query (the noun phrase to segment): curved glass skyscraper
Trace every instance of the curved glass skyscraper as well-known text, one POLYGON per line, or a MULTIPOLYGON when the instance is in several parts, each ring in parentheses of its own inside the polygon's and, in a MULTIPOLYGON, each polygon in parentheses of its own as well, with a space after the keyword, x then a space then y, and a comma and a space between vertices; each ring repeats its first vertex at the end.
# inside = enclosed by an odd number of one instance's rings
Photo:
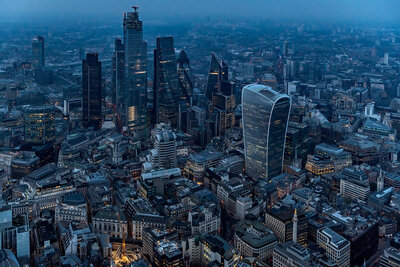
POLYGON ((246 173, 251 176, 257 178, 264 178, 268 180, 282 173, 284 151, 287 128, 291 106, 291 98, 285 94, 281 94, 264 85, 252 84, 244 87, 242 91, 242 114, 244 139, 245 157, 246 173))

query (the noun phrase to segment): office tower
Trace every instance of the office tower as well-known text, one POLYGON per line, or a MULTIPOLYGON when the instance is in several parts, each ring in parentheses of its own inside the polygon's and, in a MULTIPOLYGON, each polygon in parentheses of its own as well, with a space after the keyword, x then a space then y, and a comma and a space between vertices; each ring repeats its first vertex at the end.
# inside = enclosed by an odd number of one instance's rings
POLYGON ((28 106, 23 109, 24 117, 24 125, 25 143, 35 145, 41 145, 54 142, 55 138, 55 112, 53 107, 47 106, 28 106))
POLYGON ((242 76, 245 81, 249 81, 254 80, 254 71, 255 67, 254 64, 250 63, 246 63, 244 64, 243 65, 243 74, 242 76))
POLYGON ((193 91, 195 87, 195 78, 192 71, 191 67, 189 63, 189 59, 187 55, 184 50, 182 50, 179 55, 177 61, 179 83, 181 91, 181 96, 182 102, 184 102, 187 106, 191 106, 191 98, 193 94, 193 91))
POLYGON ((121 116, 123 115, 124 93, 124 72, 125 68, 124 59, 124 46, 122 43, 121 39, 117 38, 115 41, 115 50, 112 57, 112 66, 113 70, 112 83, 113 88, 112 97, 113 103, 115 106, 118 115, 121 116))
POLYGON ((210 100, 211 102, 213 94, 213 93, 221 91, 219 89, 219 82, 222 81, 228 81, 228 77, 229 75, 228 71, 228 67, 225 63, 220 61, 214 53, 212 53, 211 61, 210 63, 210 67, 205 94, 206 98, 210 100))
POLYGON ((163 128, 155 137, 154 143, 155 157, 153 161, 156 167, 161 168, 168 169, 177 167, 177 149, 176 136, 173 131, 169 129, 163 128))
MULTIPOLYGON (((22 220, 20 226, 14 225, 12 215, 12 209, 10 205, 2 205, 0 208, 0 216, 1 220, 0 225, 0 232, 1 248, 4 249, 9 249, 15 252, 17 257, 19 261, 24 261, 29 260, 30 254, 30 232, 28 218, 27 216, 21 216, 22 220)), ((13 265, 9 260, 8 264, 3 265, 1 261, 1 249, 0 251, 0 266, 20 266, 18 265, 13 265)))
POLYGON ((337 176, 340 178, 340 194, 344 197, 352 199, 359 201, 367 201, 370 194, 370 187, 368 175, 363 171, 352 168, 345 168, 341 174, 337 176))
POLYGON ((147 56, 147 44, 143 39, 143 22, 139 18, 139 14, 136 6, 134 12, 128 12, 124 16, 124 24, 125 70, 124 93, 125 102, 124 111, 125 115, 124 122, 124 126, 127 126, 129 132, 136 137, 141 139, 145 139, 147 135, 147 70, 146 66, 147 56))
POLYGON ((187 129, 189 130, 193 128, 200 127, 204 126, 204 122, 206 118, 206 110, 200 107, 196 106, 192 106, 188 111, 187 122, 187 129))
POLYGON ((102 71, 102 65, 100 61, 98 61, 98 53, 87 53, 86 58, 82 62, 82 125, 87 128, 92 127, 96 130, 100 129, 102 124, 102 86, 101 82, 102 78, 101 69, 102 71))
POLYGON ((282 172, 283 160, 287 128, 291 105, 291 98, 284 94, 279 93, 266 86, 255 84, 244 86, 242 93, 242 113, 244 140, 246 172, 249 175, 256 178, 264 178, 269 180, 282 172))
POLYGON ((178 78, 180 90, 180 98, 181 96, 179 107, 179 111, 178 124, 177 128, 180 130, 187 131, 187 118, 189 111, 189 109, 192 105, 192 99, 193 93, 195 86, 195 78, 192 71, 191 67, 189 63, 189 60, 184 50, 181 51, 177 59, 178 78))
POLYGON ((179 81, 178 83, 177 67, 174 48, 173 37, 162 37, 157 39, 157 47, 154 52, 154 92, 153 107, 155 110, 155 122, 158 123, 164 122, 165 123, 170 123, 173 128, 177 127, 179 113, 178 107, 180 100, 179 81))
POLYGON ((390 64, 389 63, 389 53, 384 53, 383 63, 386 65, 390 64))
POLYGON ((235 110, 236 104, 234 90, 234 83, 227 81, 220 81, 218 87, 220 92, 214 92, 212 96, 212 100, 211 111, 217 115, 216 119, 217 121, 216 125, 218 127, 216 135, 219 136, 224 135, 225 131, 235 125, 235 110))
POLYGON ((32 62, 33 68, 38 69, 39 69, 43 68, 45 64, 44 47, 44 37, 40 36, 36 36, 38 37, 33 38, 32 43, 32 62))
POLYGON ((321 247, 326 250, 326 255, 335 262, 337 267, 345 267, 350 266, 350 242, 346 239, 329 228, 325 227, 317 230, 317 245, 321 247))

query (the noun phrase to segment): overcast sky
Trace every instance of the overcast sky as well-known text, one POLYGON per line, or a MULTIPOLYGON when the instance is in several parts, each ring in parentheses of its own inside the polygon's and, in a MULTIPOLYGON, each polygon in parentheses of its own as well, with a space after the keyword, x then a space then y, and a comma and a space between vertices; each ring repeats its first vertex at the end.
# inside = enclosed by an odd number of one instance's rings
POLYGON ((308 20, 343 22, 350 21, 354 22, 387 23, 398 23, 400 19, 400 0, 138 0, 134 1, 122 0, 0 0, 0 21, 22 21, 43 20, 55 18, 68 19, 103 18, 120 20, 123 12, 133 5, 139 5, 143 20, 164 19, 175 17, 182 19, 191 19, 200 17, 223 18, 227 17, 232 18, 268 18, 274 20, 308 20))

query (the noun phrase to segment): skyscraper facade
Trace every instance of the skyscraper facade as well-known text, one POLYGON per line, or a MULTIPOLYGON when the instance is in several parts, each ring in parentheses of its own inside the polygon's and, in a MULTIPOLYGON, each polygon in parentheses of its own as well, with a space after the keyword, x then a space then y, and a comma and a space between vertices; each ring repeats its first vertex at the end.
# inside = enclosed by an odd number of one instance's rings
POLYGON ((52 106, 29 106, 24 108, 24 129, 25 143, 35 145, 41 145, 50 143, 54 142, 55 138, 55 112, 52 106))
POLYGON ((44 48, 44 37, 40 36, 36 36, 38 37, 33 38, 32 43, 32 62, 33 68, 38 69, 39 69, 43 68, 45 63, 44 48))
POLYGON ((216 135, 223 135, 227 129, 232 128, 235 124, 235 112, 234 112, 236 105, 234 92, 235 84, 229 81, 220 81, 218 87, 218 92, 214 92, 212 98, 211 108, 211 112, 217 115, 217 123, 218 128, 216 135))
POLYGON ((124 93, 124 72, 125 68, 124 59, 124 46, 122 43, 121 39, 117 38, 115 41, 115 49, 114 53, 112 57, 112 64, 113 72, 112 79, 113 93, 112 95, 113 99, 113 103, 116 107, 118 115, 123 115, 124 93))
POLYGON ((291 98, 285 94, 281 94, 273 90, 269 87, 257 84, 252 84, 244 87, 242 93, 242 112, 245 154, 246 173, 251 176, 257 178, 264 178, 269 180, 282 172, 283 161, 285 142, 288 122, 291 105, 291 98))
POLYGON ((87 53, 86 58, 82 62, 82 123, 83 127, 92 127, 96 130, 100 129, 102 124, 102 75, 101 73, 102 69, 102 65, 100 61, 98 61, 98 53, 87 53))
POLYGON ((147 44, 143 39, 143 22, 139 20, 139 14, 136 6, 134 12, 127 12, 124 16, 124 41, 125 71, 124 75, 125 77, 124 85, 125 89, 124 98, 125 105, 124 106, 124 125, 127 126, 129 132, 135 136, 142 139, 147 136, 147 70, 146 66, 147 54, 147 44))
POLYGON ((190 64, 189 58, 184 50, 181 50, 177 60, 178 68, 178 73, 179 83, 181 90, 181 97, 183 102, 190 106, 191 98, 193 94, 193 91, 195 87, 195 78, 192 71, 190 64))
POLYGON ((177 65, 174 47, 173 37, 162 37, 157 39, 157 46, 154 52, 154 100, 153 107, 155 110, 155 122, 159 123, 163 122, 170 123, 172 127, 176 128, 178 124, 179 112, 180 94, 177 70, 177 65))
POLYGON ((209 72, 206 89, 205 94, 206 98, 210 100, 211 102, 213 94, 213 93, 218 92, 219 92, 219 82, 224 81, 228 81, 228 67, 226 63, 220 61, 214 53, 212 53, 209 72))
POLYGON ((177 167, 177 150, 176 135, 172 130, 168 129, 164 129, 155 136, 154 144, 154 148, 157 152, 155 161, 155 165, 159 168, 169 169, 177 167))

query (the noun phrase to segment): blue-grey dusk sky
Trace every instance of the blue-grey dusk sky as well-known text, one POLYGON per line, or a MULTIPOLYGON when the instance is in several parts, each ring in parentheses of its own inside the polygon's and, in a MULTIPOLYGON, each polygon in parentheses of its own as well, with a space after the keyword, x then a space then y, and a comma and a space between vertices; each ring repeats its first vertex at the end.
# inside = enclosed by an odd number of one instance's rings
POLYGON ((118 20, 124 11, 128 10, 131 5, 139 5, 143 19, 165 19, 173 17, 180 19, 186 19, 202 17, 229 18, 262 18, 276 20, 311 20, 335 22, 343 22, 350 21, 354 22, 385 23, 399 23, 399 19, 400 0, 140 0, 136 1, 126 0, 0 0, 0 21, 11 21, 16 22, 26 20, 43 20, 56 18, 67 19, 79 19, 101 17, 118 20))

